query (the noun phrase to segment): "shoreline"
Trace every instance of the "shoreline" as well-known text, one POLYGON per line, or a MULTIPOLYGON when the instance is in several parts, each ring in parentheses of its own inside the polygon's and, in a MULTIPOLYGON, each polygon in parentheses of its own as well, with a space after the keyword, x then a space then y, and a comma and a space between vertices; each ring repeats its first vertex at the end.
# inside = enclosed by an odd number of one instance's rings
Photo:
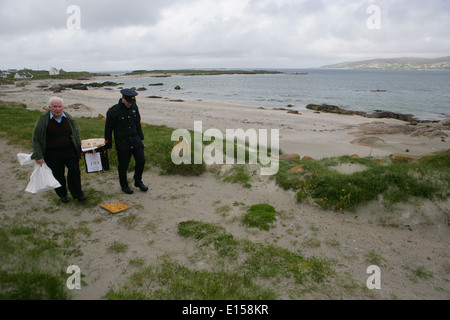
MULTIPOLYGON (((290 110, 286 108, 278 108, 272 109, 238 104, 202 101, 179 100, 168 98, 151 98, 139 91, 138 104, 143 122, 153 125, 166 125, 171 128, 193 129, 194 121, 202 121, 204 130, 211 128, 218 129, 223 132, 227 129, 280 129, 280 147, 284 154, 298 154, 302 157, 306 156, 318 159, 322 158, 356 154, 361 157, 382 157, 397 153, 415 156, 450 149, 449 139, 450 125, 446 126, 433 122, 421 122, 413 124, 397 119, 364 117, 356 114, 341 114, 310 110, 290 110), (384 141, 370 146, 359 143, 358 139, 375 136, 384 141)), ((104 116, 109 108, 117 103, 121 95, 112 87, 90 87, 86 90, 68 89, 55 93, 47 89, 55 85, 80 83, 80 80, 61 79, 47 79, 26 81, 21 85, 0 85, 0 100, 24 103, 28 109, 42 110, 48 103, 48 99, 53 96, 58 96, 64 99, 66 110, 74 116, 96 117, 100 115, 104 116)), ((92 77, 83 83, 106 82, 120 82, 121 77, 111 76, 92 77)))

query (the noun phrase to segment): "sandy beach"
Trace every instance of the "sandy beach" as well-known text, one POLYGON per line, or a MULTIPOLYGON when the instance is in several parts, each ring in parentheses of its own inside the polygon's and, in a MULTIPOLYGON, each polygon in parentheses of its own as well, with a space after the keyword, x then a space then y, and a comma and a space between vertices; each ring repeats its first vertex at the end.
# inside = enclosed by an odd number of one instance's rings
MULTIPOLYGON (((366 205, 354 213, 338 214, 315 206, 296 203, 294 192, 283 190, 267 177, 254 177, 251 190, 219 180, 214 173, 208 172, 198 177, 161 176, 156 168, 144 173, 144 181, 151 187, 148 193, 135 192, 132 196, 122 194, 118 186, 117 173, 113 170, 98 176, 83 173, 82 180, 85 187, 113 194, 111 200, 124 202, 132 206, 123 215, 136 214, 141 221, 131 229, 119 223, 120 216, 112 216, 100 208, 79 210, 75 204, 54 213, 41 210, 53 203, 49 196, 24 194, 27 179, 14 179, 11 171, 27 176, 33 169, 29 167, 17 168, 16 153, 31 152, 30 146, 7 145, 7 137, 0 135, 1 154, 0 175, 3 182, 0 188, 4 205, 3 214, 12 216, 19 211, 53 221, 58 221, 75 226, 84 220, 93 233, 84 240, 82 247, 83 255, 73 262, 80 267, 85 276, 83 289, 70 292, 75 299, 102 299, 110 287, 121 285, 134 271, 127 261, 140 256, 148 265, 165 256, 196 269, 213 268, 206 259, 193 265, 190 257, 196 253, 196 246, 177 235, 177 223, 193 219, 222 226, 237 238, 281 246, 293 251, 300 251, 306 256, 317 256, 331 259, 337 272, 349 275, 357 284, 359 288, 364 287, 368 276, 366 270, 369 265, 365 258, 366 252, 375 251, 386 260, 381 264, 382 276, 382 289, 373 291, 359 290, 347 291, 341 281, 333 283, 327 292, 311 292, 302 298, 312 299, 450 299, 450 257, 449 253, 450 235, 448 221, 442 218, 450 209, 450 201, 431 202, 423 200, 400 205, 388 212, 377 202, 366 205), (274 228, 267 232, 250 231, 237 222, 243 208, 232 203, 256 204, 269 203, 282 213, 274 228), (119 257, 106 251, 106 247, 116 239, 129 244, 129 250, 119 257), (423 266, 433 274, 432 278, 410 281, 410 267, 423 266), (227 216, 218 215, 217 208, 226 205, 231 208, 227 216), (379 222, 394 219, 401 227, 393 228, 379 222), (305 241, 313 237, 321 246, 306 246, 305 241), (326 245, 332 240, 341 245, 337 246, 326 245)), ((149 87, 147 91, 139 92, 138 103, 143 122, 154 125, 166 125, 171 128, 193 129, 195 121, 202 121, 204 130, 214 128, 223 132, 227 129, 280 129, 280 149, 285 154, 297 154, 317 159, 345 155, 384 157, 397 153, 413 156, 450 149, 450 127, 439 124, 419 124, 414 127, 425 129, 411 134, 401 130, 389 130, 401 128, 407 124, 400 120, 367 118, 353 115, 340 115, 303 110, 296 114, 281 110, 259 109, 255 107, 202 101, 174 101, 170 97, 148 98, 158 94, 149 87), (369 145, 360 139, 377 137, 376 143, 369 145), (389 128, 385 133, 373 129, 389 128)), ((51 96, 63 97, 67 112, 76 117, 104 115, 121 98, 116 88, 90 88, 86 90, 65 90, 57 94, 44 89, 59 83, 76 83, 80 80, 38 80, 26 82, 24 86, 0 85, 0 100, 24 103, 28 109, 43 110, 51 96)), ((98 77, 83 82, 120 81, 120 77, 98 77)), ((282 299, 292 299, 288 293, 280 293, 282 299)))
MULTIPOLYGON (((319 113, 309 110, 302 110, 297 114, 291 114, 284 110, 261 109, 251 106, 201 101, 177 101, 169 97, 147 98, 159 94, 149 87, 149 91, 139 92, 138 103, 143 122, 155 125, 166 125, 172 128, 194 129, 194 121, 202 121, 204 130, 214 128, 224 133, 226 129, 280 129, 280 147, 283 153, 320 158, 356 154, 362 157, 371 156, 387 156, 391 154, 408 152, 409 155, 418 155, 450 148, 450 142, 442 142, 439 135, 432 137, 407 135, 400 133, 375 135, 383 141, 372 146, 360 145, 354 142, 357 137, 372 136, 359 129, 360 125, 380 122, 391 126, 403 126, 405 122, 392 119, 372 119, 364 117, 319 113)), ((65 109, 75 116, 92 116, 105 115, 109 107, 117 103, 121 96, 116 87, 108 88, 89 88, 89 90, 67 90, 57 93, 45 90, 42 86, 50 87, 59 83, 80 83, 76 80, 42 80, 30 82, 23 87, 2 86, 0 100, 26 103, 28 109, 41 109, 46 106, 51 96, 59 96, 64 99, 66 107, 75 104, 84 105, 78 109, 71 108, 65 109)), ((91 79, 83 83, 112 81, 120 84, 120 77, 100 77, 91 79)), ((443 137, 449 133, 450 128, 446 126, 442 132, 443 137)))

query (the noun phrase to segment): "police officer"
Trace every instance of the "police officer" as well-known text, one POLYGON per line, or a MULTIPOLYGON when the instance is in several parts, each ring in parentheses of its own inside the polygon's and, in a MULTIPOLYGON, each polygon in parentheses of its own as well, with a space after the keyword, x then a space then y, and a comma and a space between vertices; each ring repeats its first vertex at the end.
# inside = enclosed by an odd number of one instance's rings
POLYGON ((106 115, 105 136, 106 146, 109 152, 112 147, 112 134, 113 130, 119 165, 118 169, 120 185, 124 193, 132 194, 133 190, 128 186, 127 173, 132 154, 135 160, 134 186, 145 192, 149 189, 142 181, 142 177, 144 169, 145 160, 143 140, 144 136, 142 131, 140 114, 136 102, 137 92, 131 89, 124 89, 119 92, 123 95, 118 103, 109 109, 106 115))

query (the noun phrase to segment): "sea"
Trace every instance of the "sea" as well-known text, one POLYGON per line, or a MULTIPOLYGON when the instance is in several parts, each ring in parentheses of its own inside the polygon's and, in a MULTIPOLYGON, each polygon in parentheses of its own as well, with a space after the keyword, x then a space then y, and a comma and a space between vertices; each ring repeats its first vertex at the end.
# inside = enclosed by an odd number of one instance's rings
MULTIPOLYGON (((277 74, 227 75, 205 75, 187 76, 179 75, 167 77, 142 76, 136 77, 119 77, 123 87, 145 88, 148 90, 138 92, 142 96, 154 96, 179 100, 192 100, 228 103, 267 108, 289 108, 289 110, 304 110, 308 104, 326 104, 338 106, 344 109, 371 113, 376 110, 385 110, 405 114, 412 114, 417 120, 432 120, 437 121, 450 117, 450 70, 401 70, 353 70, 331 69, 267 69, 273 71, 282 72, 277 74)), ((110 75, 119 75, 124 73, 117 72, 110 75)))

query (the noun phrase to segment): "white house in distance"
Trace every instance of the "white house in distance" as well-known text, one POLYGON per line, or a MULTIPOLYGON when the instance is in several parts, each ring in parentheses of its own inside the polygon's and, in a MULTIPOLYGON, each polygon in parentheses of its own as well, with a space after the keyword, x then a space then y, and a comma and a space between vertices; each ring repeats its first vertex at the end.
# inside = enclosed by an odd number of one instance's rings
POLYGON ((33 75, 28 72, 19 72, 15 74, 14 78, 17 79, 29 79, 34 77, 33 75))
POLYGON ((59 70, 54 67, 53 67, 49 70, 49 74, 50 76, 55 75, 59 75, 60 71, 59 73, 59 70))

